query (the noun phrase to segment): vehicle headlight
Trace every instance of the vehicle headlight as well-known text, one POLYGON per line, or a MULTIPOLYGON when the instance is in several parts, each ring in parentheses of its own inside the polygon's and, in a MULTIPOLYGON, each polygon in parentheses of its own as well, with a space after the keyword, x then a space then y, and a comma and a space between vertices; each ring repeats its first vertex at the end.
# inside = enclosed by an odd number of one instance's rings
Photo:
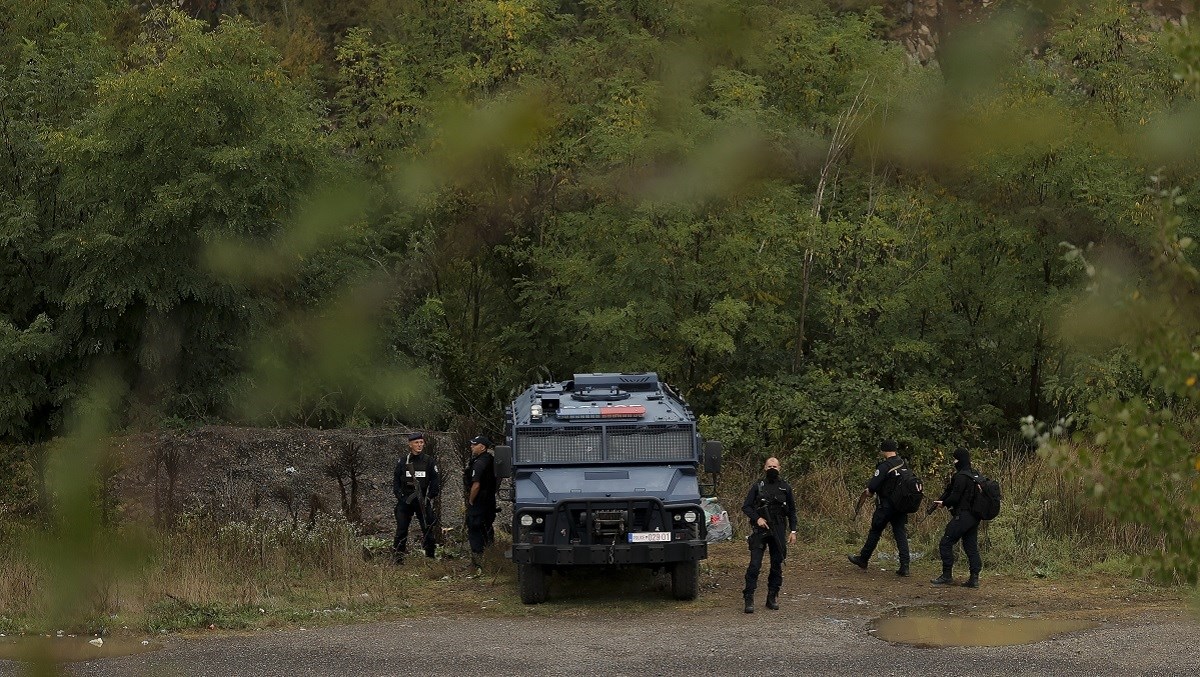
POLYGON ((688 523, 695 523, 698 518, 696 511, 687 511, 684 515, 684 520, 688 523))
POLYGON ((523 514, 520 518, 520 524, 523 526, 528 527, 532 525, 534 521, 533 517, 528 514, 523 514))
POLYGON ((535 521, 537 523, 536 524, 540 525, 543 524, 543 520, 544 521, 542 517, 537 517, 535 521))
POLYGON ((682 519, 680 514, 677 513, 673 515, 674 521, 678 522, 682 519))

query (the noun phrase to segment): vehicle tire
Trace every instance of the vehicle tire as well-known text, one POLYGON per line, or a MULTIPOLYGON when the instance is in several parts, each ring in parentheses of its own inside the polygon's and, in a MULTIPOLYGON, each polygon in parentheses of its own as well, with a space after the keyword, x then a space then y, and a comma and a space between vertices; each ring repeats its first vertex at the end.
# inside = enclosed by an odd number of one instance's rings
POLYGON ((675 599, 691 601, 697 598, 699 590, 699 561, 679 562, 674 565, 671 572, 672 584, 672 593, 675 599))
POLYGON ((525 604, 539 604, 545 601, 547 596, 547 578, 545 569, 541 566, 536 564, 519 564, 517 572, 518 585, 521 601, 525 604))

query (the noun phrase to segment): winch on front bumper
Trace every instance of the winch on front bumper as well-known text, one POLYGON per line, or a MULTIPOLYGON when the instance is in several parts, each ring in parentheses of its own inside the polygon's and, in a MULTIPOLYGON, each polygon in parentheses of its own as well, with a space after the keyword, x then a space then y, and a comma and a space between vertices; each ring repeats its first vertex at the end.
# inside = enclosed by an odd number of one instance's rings
POLYGON ((562 500, 551 506, 522 506, 517 509, 514 543, 510 556, 515 563, 562 566, 573 565, 652 565, 703 560, 708 556, 702 508, 691 504, 665 506, 657 497, 632 498, 577 500, 562 500))

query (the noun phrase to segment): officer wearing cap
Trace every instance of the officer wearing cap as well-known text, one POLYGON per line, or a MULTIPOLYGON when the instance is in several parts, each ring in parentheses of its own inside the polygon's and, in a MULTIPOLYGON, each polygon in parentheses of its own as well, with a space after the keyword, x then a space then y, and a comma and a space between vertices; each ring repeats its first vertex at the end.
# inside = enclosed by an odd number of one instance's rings
POLYGON ((883 458, 877 465, 871 478, 860 496, 855 512, 857 517, 858 510, 866 499, 873 496, 875 500, 875 508, 866 541, 858 554, 847 556, 850 562, 865 570, 885 528, 890 525, 896 542, 899 558, 899 567, 895 574, 909 577, 910 553, 906 530, 908 514, 894 508, 888 496, 897 481, 896 471, 904 465, 906 461, 897 454, 898 444, 891 439, 882 441, 879 448, 883 458))
POLYGON ((470 449, 471 455, 464 468, 463 478, 466 507, 466 527, 472 563, 477 575, 481 572, 484 548, 494 540, 493 524, 497 510, 496 497, 496 481, 493 456, 487 451, 491 446, 490 439, 482 434, 470 439, 470 449))
POLYGON ((397 528, 393 544, 393 555, 395 563, 402 563, 407 550, 408 534, 413 514, 417 516, 423 534, 422 543, 426 557, 434 558, 436 547, 437 516, 432 504, 440 492, 440 479, 436 462, 423 452, 426 442, 423 433, 415 432, 408 435, 409 452, 396 463, 393 481, 393 492, 397 502, 394 512, 397 528))

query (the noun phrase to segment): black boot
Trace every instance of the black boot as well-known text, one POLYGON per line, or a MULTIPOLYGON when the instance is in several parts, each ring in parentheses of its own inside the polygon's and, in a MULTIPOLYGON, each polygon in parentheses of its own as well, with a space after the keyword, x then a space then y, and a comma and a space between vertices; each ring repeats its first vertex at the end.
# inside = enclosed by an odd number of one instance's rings
POLYGON ((973 572, 966 581, 962 583, 962 587, 973 588, 979 588, 979 574, 973 572))
POLYGON ((755 609, 752 597, 746 597, 744 607, 744 613, 750 614, 755 612, 755 609))
POLYGON ((849 555, 848 560, 853 564, 859 567, 864 570, 868 568, 868 561, 860 556, 861 555, 849 555))
POLYGON ((951 571, 943 570, 942 575, 931 580, 931 583, 935 585, 948 585, 953 583, 951 571))
POLYGON ((777 600, 777 592, 771 591, 767 596, 765 605, 768 609, 773 610, 778 610, 779 606, 777 600))
POLYGON ((910 574, 909 566, 906 564, 900 566, 898 570, 896 571, 896 575, 903 577, 908 577, 910 574))

